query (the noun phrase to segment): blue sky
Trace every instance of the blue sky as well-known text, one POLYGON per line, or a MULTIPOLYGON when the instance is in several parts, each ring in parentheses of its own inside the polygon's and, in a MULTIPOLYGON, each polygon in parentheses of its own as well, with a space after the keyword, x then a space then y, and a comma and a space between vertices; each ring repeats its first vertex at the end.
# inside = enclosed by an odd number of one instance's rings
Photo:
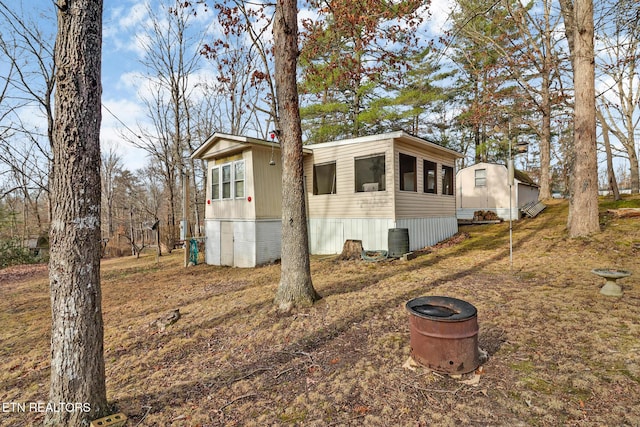
MULTIPOLYGON (((102 100, 103 106, 101 140, 104 151, 111 147, 122 156, 126 167, 133 170, 142 167, 146 162, 146 153, 123 140, 122 133, 134 136, 130 129, 136 133, 140 125, 144 126, 146 119, 145 108, 140 97, 145 91, 145 81, 139 77, 145 72, 141 62, 144 52, 142 45, 145 24, 148 20, 147 11, 147 3, 155 10, 159 5, 159 0, 148 0, 148 3, 136 0, 104 0, 103 29, 102 73, 103 89, 102 100)), ((55 8, 52 0, 1 0, 19 14, 34 20, 43 31, 51 36, 52 44, 55 37, 55 8)), ((422 32, 437 33, 447 18, 452 0, 434 0, 431 5, 431 19, 425 23, 422 32)), ((213 17, 212 13, 199 13, 195 19, 205 29, 213 17)), ((207 70, 205 65, 200 73, 213 75, 213 71, 207 70)), ((4 69, 0 58, 0 72, 4 69)), ((301 15, 310 12, 301 10, 301 15)))

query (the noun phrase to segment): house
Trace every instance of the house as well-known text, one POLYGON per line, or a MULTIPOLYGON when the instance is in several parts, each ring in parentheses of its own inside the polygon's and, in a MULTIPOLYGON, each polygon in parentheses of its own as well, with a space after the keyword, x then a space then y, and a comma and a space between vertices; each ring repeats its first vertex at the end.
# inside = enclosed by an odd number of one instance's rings
POLYGON ((512 187, 509 186, 509 175, 506 165, 481 162, 458 171, 457 176, 456 207, 458 219, 467 220, 473 219, 474 212, 479 210, 492 211, 505 220, 511 219, 516 220, 520 218, 520 209, 526 205, 537 202, 539 197, 539 187, 525 172, 514 170, 514 183, 512 187))
POLYGON ((462 157, 459 153, 401 131, 390 133, 324 143, 308 145, 313 154, 304 158, 304 166, 307 190, 310 251, 314 254, 333 254, 341 252, 344 242, 348 239, 362 240, 365 250, 387 250, 389 229, 408 228, 409 250, 415 250, 434 244, 457 233, 457 220, 455 214, 455 159, 462 157))
MULTIPOLYGON (((335 254, 341 252, 344 242, 349 239, 361 240, 366 250, 387 250, 389 229, 408 229, 410 251, 436 243, 458 232, 455 205, 455 159, 462 157, 459 153, 423 139, 399 131, 383 134, 304 146, 304 168, 310 250, 311 254, 335 254)), ((210 264, 250 267, 280 258, 281 188, 281 166, 279 144, 263 140, 233 135, 213 134, 191 156, 207 160, 207 178, 205 220, 206 262, 210 264)))
MULTIPOLYGON (((282 167, 280 159, 280 149, 277 143, 248 137, 216 133, 207 139, 190 157, 207 160, 207 177, 204 227, 205 237, 205 260, 206 264, 250 267, 271 262, 280 258, 281 224, 281 183, 282 167)), ((306 154, 310 155, 311 151, 305 149, 306 154)))

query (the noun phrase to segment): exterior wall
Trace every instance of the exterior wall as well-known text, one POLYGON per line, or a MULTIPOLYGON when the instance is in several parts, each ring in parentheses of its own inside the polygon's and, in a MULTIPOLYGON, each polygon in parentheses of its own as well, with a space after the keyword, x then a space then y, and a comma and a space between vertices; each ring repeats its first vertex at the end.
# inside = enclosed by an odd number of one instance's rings
POLYGON ((257 265, 256 260, 256 221, 233 221, 233 267, 254 267, 257 265))
POLYGON ((206 244, 205 260, 207 264, 216 265, 222 265, 225 258, 223 254, 225 250, 232 249, 232 261, 229 265, 235 267, 253 267, 279 259, 281 249, 280 220, 275 221, 245 221, 241 220, 231 221, 212 219, 205 220, 206 244), (229 224, 232 231, 232 236, 225 236, 223 232, 225 224, 229 224))
POLYGON ((255 256, 256 265, 266 264, 281 258, 281 222, 280 218, 275 220, 265 220, 256 222, 256 251, 255 256))
POLYGON ((345 241, 349 239, 362 240, 363 248, 367 250, 387 250, 388 229, 394 228, 394 221, 389 218, 309 218, 309 232, 310 252, 313 254, 336 254, 341 253, 345 241))
MULTIPOLYGON (((455 218, 456 210, 456 202, 455 195, 442 195, 442 166, 446 165, 455 168, 455 159, 442 152, 434 150, 427 150, 423 147, 401 142, 396 142, 394 152, 394 182, 395 204, 395 219, 404 219, 434 217, 450 217, 455 218), (412 156, 416 158, 417 191, 400 191, 400 184, 399 153, 412 156), (437 194, 424 193, 424 160, 437 163, 436 174, 436 182, 437 194)), ((456 188, 454 173, 454 189, 456 188)))
POLYGON ((393 153, 391 140, 380 140, 370 142, 344 145, 322 144, 307 146, 313 150, 313 155, 304 158, 304 172, 306 184, 308 216, 315 219, 322 218, 330 219, 339 218, 349 218, 353 219, 368 218, 393 218, 394 191, 393 180, 393 153), (385 154, 385 191, 355 192, 355 158, 373 154, 385 154), (336 161, 336 194, 313 195, 313 165, 326 163, 336 161))
POLYGON ((273 152, 267 148, 259 147, 254 147, 252 151, 252 170, 247 169, 252 173, 253 189, 252 193, 246 193, 251 196, 255 205, 255 219, 276 219, 280 220, 282 213, 282 196, 281 192, 282 184, 282 173, 281 154, 279 148, 273 150, 273 152), (273 159, 275 165, 268 164, 273 159))
POLYGON ((230 219, 256 219, 255 203, 249 202, 247 197, 255 194, 254 185, 254 176, 252 172, 254 165, 253 158, 251 150, 244 150, 242 152, 216 159, 209 159, 207 167, 207 178, 206 199, 212 201, 205 206, 205 218, 230 219), (211 199, 211 174, 214 167, 236 160, 245 160, 245 197, 236 199, 214 200, 211 199))
POLYGON ((206 240, 205 238, 205 263, 212 265, 221 265, 220 242, 221 236, 220 221, 205 218, 204 223, 206 240))
POLYGON ((520 216, 519 207, 531 201, 537 201, 539 191, 537 187, 528 185, 516 180, 511 188, 511 210, 509 209, 510 203, 507 166, 485 163, 480 163, 458 171, 457 175, 456 198, 456 210, 458 219, 473 219, 474 212, 478 210, 494 211, 503 220, 517 220, 520 216), (482 187, 475 187, 475 171, 479 169, 486 169, 486 185, 482 187))
MULTIPOLYGON (((456 209, 463 209, 486 210, 494 210, 497 208, 508 208, 509 204, 508 177, 508 172, 506 166, 484 163, 480 163, 461 170, 457 173, 456 202, 456 209), (475 171, 479 169, 486 169, 486 185, 483 187, 475 187, 475 171)), ((513 201, 515 205, 515 192, 513 201)))
POLYGON ((528 203, 537 202, 539 198, 539 188, 521 183, 518 183, 517 188, 517 198, 518 196, 517 204, 518 208, 522 207, 528 203))

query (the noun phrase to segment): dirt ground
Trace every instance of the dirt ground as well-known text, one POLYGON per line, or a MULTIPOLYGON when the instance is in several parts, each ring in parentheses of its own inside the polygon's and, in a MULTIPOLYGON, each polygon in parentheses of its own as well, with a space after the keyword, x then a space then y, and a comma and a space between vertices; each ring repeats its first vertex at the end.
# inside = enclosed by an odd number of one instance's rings
MULTIPOLYGON (((420 251, 413 261, 336 261, 335 257, 312 257, 313 284, 323 298, 312 307, 284 315, 275 312, 272 301, 279 280, 279 264, 252 269, 236 269, 200 265, 183 269, 181 251, 161 258, 157 265, 154 254, 103 261, 102 279, 108 397, 115 410, 127 414, 129 426, 640 426, 640 218, 617 219, 605 213, 611 202, 602 201, 602 233, 589 238, 569 239, 566 234, 567 201, 554 201, 536 218, 513 223, 513 262, 509 261, 509 223, 463 227, 453 241, 420 251), (410 351, 408 314, 404 303, 422 295, 443 295, 470 301, 478 310, 479 344, 490 357, 477 371, 456 378, 420 368, 403 368, 410 351), (607 298, 598 292, 604 281, 590 272, 592 268, 630 269, 634 275, 622 280, 624 296, 607 298), (155 320, 173 309, 180 309, 181 319, 161 330, 155 320)), ((36 266, 0 271, 0 403, 47 401, 49 379, 50 308, 46 267, 36 266)), ((1 426, 28 426, 42 422, 41 412, 0 411, 1 426)), ((640 207, 639 198, 615 206, 640 207)))

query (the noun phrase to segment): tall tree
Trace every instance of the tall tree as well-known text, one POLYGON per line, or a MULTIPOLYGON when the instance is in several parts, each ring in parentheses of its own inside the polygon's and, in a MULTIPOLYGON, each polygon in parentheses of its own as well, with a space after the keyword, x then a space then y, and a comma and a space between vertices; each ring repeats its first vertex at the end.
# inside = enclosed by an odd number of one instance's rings
POLYGON ((247 2, 243 0, 222 0, 213 4, 220 30, 218 37, 205 44, 201 51, 214 65, 218 73, 217 77, 216 94, 223 96, 225 102, 221 104, 220 115, 226 122, 221 124, 220 129, 236 135, 253 129, 257 134, 266 137, 277 115, 276 108, 276 98, 273 74, 273 49, 272 40, 264 35, 272 29, 273 4, 265 3, 260 4, 247 2))
POLYGON ((624 154, 629 162, 629 171, 631 182, 631 192, 635 194, 640 191, 640 170, 637 151, 636 136, 640 128, 640 28, 640 7, 637 2, 623 1, 607 8, 607 12, 613 15, 612 26, 604 26, 598 39, 601 49, 597 59, 603 85, 607 88, 598 98, 599 120, 603 131, 612 134, 622 145, 624 154))
POLYGON ((275 297, 275 303, 281 311, 288 311, 297 306, 309 305, 320 298, 313 286, 311 277, 304 186, 302 137, 296 76, 298 52, 297 0, 277 0, 273 31, 274 38, 275 72, 279 136, 282 148, 282 235, 281 278, 275 297))
POLYGON ((570 50, 575 94, 574 121, 574 151, 575 157, 571 185, 568 225, 569 234, 573 237, 585 236, 599 231, 597 155, 596 136, 595 79, 593 0, 560 0, 562 14, 564 18, 566 35, 570 50))
POLYGON ((314 143, 346 137, 354 137, 378 131, 384 114, 378 99, 395 83, 400 81, 408 67, 408 62, 418 48, 417 27, 422 21, 422 17, 428 2, 421 0, 402 0, 394 2, 374 0, 351 1, 347 0, 312 0, 311 4, 318 12, 315 19, 303 19, 303 48, 300 55, 303 79, 301 87, 305 95, 305 106, 303 110, 306 132, 314 143))
POLYGON ((114 219, 116 179, 117 175, 122 172, 122 158, 111 146, 106 153, 102 154, 101 161, 101 173, 102 195, 103 209, 106 219, 106 225, 105 236, 108 238, 113 238, 115 229, 114 226, 114 219))
POLYGON ((516 54, 521 43, 516 34, 517 30, 514 18, 509 12, 507 2, 487 2, 483 0, 458 0, 458 10, 452 15, 453 23, 453 41, 451 45, 452 60, 460 67, 454 84, 458 102, 463 106, 457 120, 461 128, 471 135, 475 149, 475 161, 505 161, 507 151, 502 142, 507 140, 508 127, 505 122, 521 122, 525 111, 523 104, 524 94, 516 82, 516 78, 510 71, 510 57, 516 54))
POLYGON ((605 150, 606 159, 607 185, 609 190, 613 193, 614 199, 615 201, 621 200, 621 196, 618 187, 613 164, 613 157, 610 139, 609 128, 607 123, 604 119, 600 110, 597 108, 596 113, 602 131, 603 143, 605 150))
POLYGON ((44 198, 49 203, 48 183, 51 158, 50 148, 53 126, 53 96, 55 84, 55 67, 53 47, 54 32, 43 30, 50 27, 42 22, 49 18, 41 16, 38 20, 31 18, 29 14, 0 0, 0 27, 7 30, 0 33, 0 52, 8 67, 3 69, 7 74, 0 79, 3 83, 0 89, 0 147, 0 165, 4 164, 13 174, 25 198, 25 216, 30 212, 36 213, 37 227, 27 230, 27 221, 24 225, 26 234, 38 234, 49 225, 48 209, 40 216, 39 207, 44 198), (34 116, 46 124, 41 127, 37 125, 34 116))
POLYGON ((439 54, 431 48, 425 48, 409 61, 410 68, 405 74, 401 83, 396 85, 395 92, 385 99, 385 106, 388 113, 385 118, 391 124, 386 128, 403 129, 415 135, 426 135, 444 145, 449 142, 445 136, 448 129, 447 123, 441 122, 441 116, 447 108, 446 104, 449 99, 449 92, 444 86, 443 81, 453 76, 452 70, 446 70, 438 63, 439 54))
POLYGON ((540 199, 545 200, 551 198, 551 166, 552 120, 554 115, 560 114, 559 108, 565 101, 561 88, 560 71, 562 63, 559 46, 560 39, 555 36, 559 23, 560 17, 552 13, 552 0, 542 0, 540 9, 534 7, 533 1, 525 5, 519 2, 507 5, 516 27, 517 42, 511 43, 519 46, 514 55, 507 55, 510 72, 523 89, 524 99, 524 108, 532 113, 524 116, 525 122, 537 136, 540 157, 539 168, 540 199))
POLYGON ((192 98, 194 85, 193 74, 199 69, 201 57, 198 50, 201 45, 202 34, 193 31, 192 17, 187 9, 179 2, 162 0, 159 10, 154 10, 151 4, 147 5, 148 22, 143 39, 144 55, 143 64, 146 68, 150 95, 143 99, 151 124, 151 129, 140 129, 141 138, 129 139, 131 143, 148 152, 162 166, 161 171, 167 196, 166 216, 164 222, 166 232, 165 242, 170 251, 178 237, 178 223, 181 185, 185 174, 191 174, 192 167, 184 161, 192 150, 192 124, 193 105, 192 98))
POLYGON ((62 410, 47 412, 46 423, 50 425, 65 426, 87 425, 91 420, 107 414, 103 344, 103 328, 100 280, 100 224, 101 202, 100 162, 101 86, 102 0, 62 0, 57 3, 58 32, 55 47, 56 78, 57 86, 54 97, 53 160, 50 187, 52 203, 52 222, 50 232, 50 258, 49 269, 52 319, 51 338, 51 380, 49 401, 54 402, 87 402, 91 409, 87 412, 62 410))

